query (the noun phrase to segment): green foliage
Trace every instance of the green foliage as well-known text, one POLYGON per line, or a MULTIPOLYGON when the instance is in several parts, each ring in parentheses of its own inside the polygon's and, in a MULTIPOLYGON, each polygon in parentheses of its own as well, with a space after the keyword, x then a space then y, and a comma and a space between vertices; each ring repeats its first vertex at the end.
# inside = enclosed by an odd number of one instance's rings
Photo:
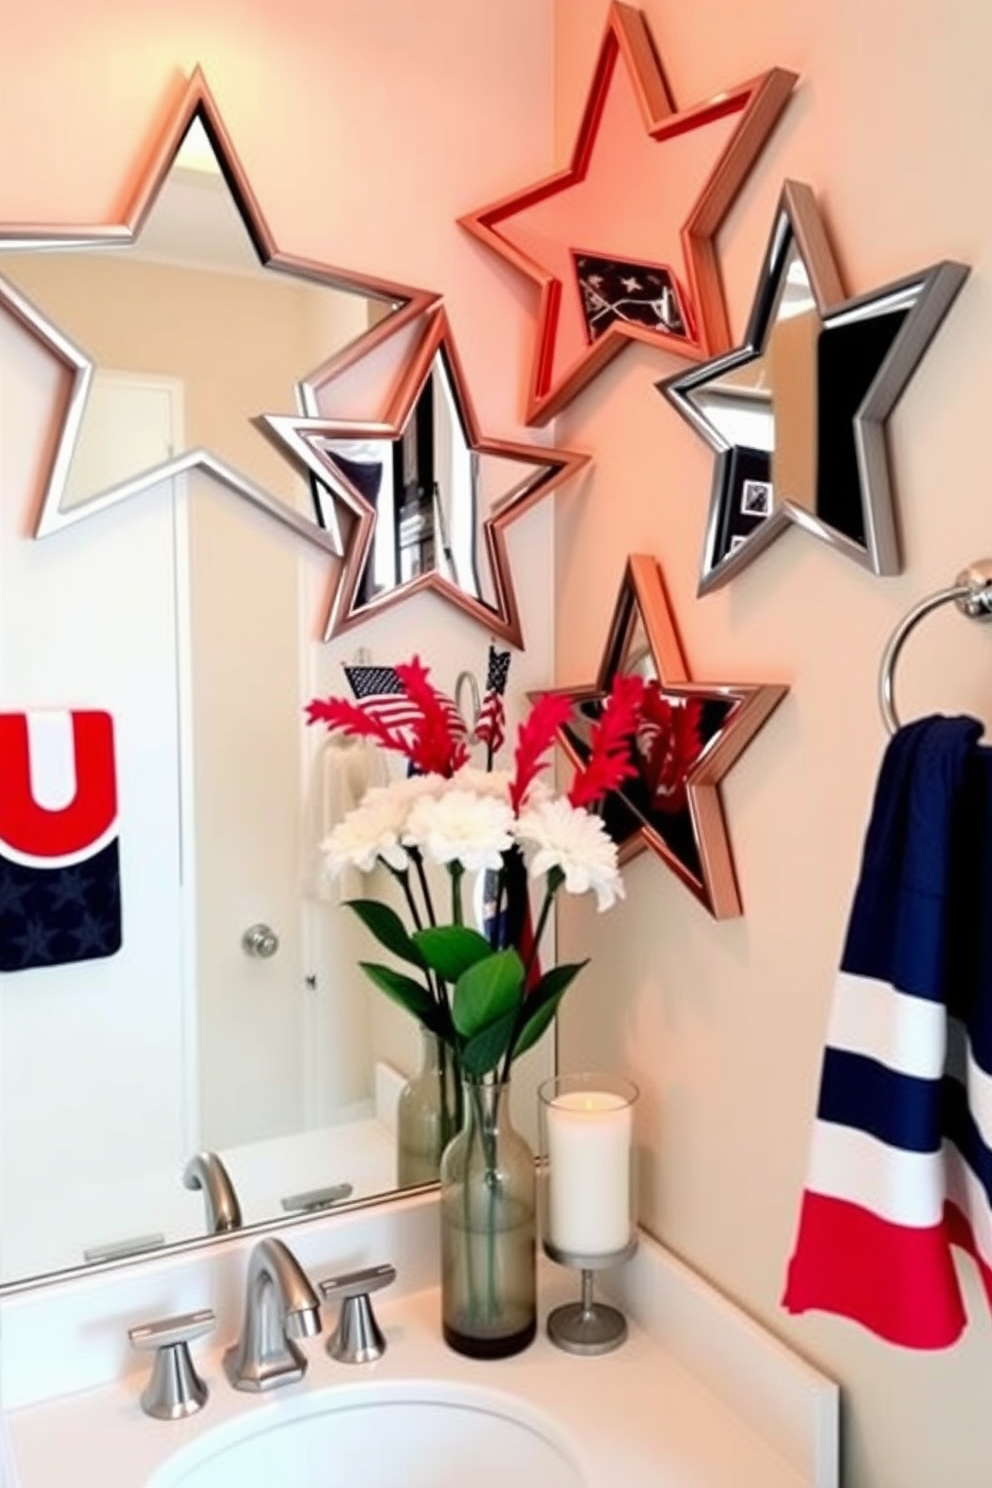
POLYGON ((448 1036, 438 1005, 425 987, 391 968, 377 963, 359 962, 361 968, 375 985, 417 1018, 432 1032, 448 1036))
POLYGON ((425 965, 424 958, 415 942, 415 938, 409 935, 400 917, 391 907, 376 900, 364 899, 346 900, 347 905, 357 916, 382 946, 406 962, 422 969, 425 965))
POLYGON ((492 948, 484 936, 472 929, 459 925, 429 927, 415 933, 412 939, 423 961, 446 982, 456 983, 465 971, 492 954, 492 948))
POLYGON ((525 969, 516 950, 510 949, 491 953, 463 972, 455 984, 452 1005, 453 1022, 458 1033, 464 1040, 470 1040, 486 1027, 507 1014, 515 1013, 521 1001, 525 969))
POLYGON ((504 1057, 511 1041, 516 1023, 517 1009, 514 1009, 486 1025, 462 1046, 460 1060, 463 1071, 470 1078, 480 1078, 496 1068, 504 1057))
POLYGON ((516 1059, 537 1043, 555 1017, 563 995, 586 962, 556 966, 547 971, 533 989, 525 994, 525 966, 515 949, 493 951, 485 936, 463 925, 432 926, 409 934, 396 911, 376 900, 348 900, 348 905, 380 944, 426 976, 426 985, 386 965, 362 961, 361 968, 375 985, 454 1049, 463 1075, 477 1080, 498 1069, 503 1061, 516 1059), (443 996, 441 984, 448 984, 453 991, 443 996))
POLYGON ((575 977, 588 962, 559 965, 549 970, 526 998, 524 1005, 526 1016, 521 1032, 513 1047, 513 1058, 518 1057, 537 1042, 554 1018, 563 995, 575 977))

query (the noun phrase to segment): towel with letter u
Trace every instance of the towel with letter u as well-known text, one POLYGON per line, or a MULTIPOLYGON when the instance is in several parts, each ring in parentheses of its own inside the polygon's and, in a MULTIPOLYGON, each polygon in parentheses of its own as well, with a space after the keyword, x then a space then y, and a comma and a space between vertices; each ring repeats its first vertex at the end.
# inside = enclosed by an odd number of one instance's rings
POLYGON ((945 1348, 958 1338, 967 1320, 951 1247, 970 1252, 992 1306, 992 851, 992 751, 979 743, 983 725, 969 718, 929 717, 904 726, 890 740, 880 772, 830 1017, 806 1187, 783 1302, 791 1313, 817 1309, 851 1318, 890 1342, 917 1349, 945 1348))

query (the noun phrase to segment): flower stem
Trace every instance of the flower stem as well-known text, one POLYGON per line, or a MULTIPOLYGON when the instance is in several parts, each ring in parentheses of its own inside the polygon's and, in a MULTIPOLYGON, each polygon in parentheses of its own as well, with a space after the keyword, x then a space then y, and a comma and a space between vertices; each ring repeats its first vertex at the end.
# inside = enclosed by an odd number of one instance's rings
POLYGON ((558 885, 552 885, 549 873, 549 881, 545 892, 545 896, 534 933, 532 943, 525 968, 524 981, 525 990, 538 955, 539 946, 555 896, 557 892, 558 885))
MULTIPOLYGON (((416 930, 423 930, 423 921, 416 902, 409 879, 409 871, 396 869, 384 861, 380 859, 401 886, 416 930)), ((444 986, 440 978, 426 968, 424 973, 428 989, 434 1001, 445 1014, 447 1026, 451 1026, 450 1009, 444 986)), ((425 900, 429 908, 430 904, 424 884, 425 900)), ((421 864, 421 877, 423 872, 421 864)))
POLYGON ((419 849, 411 846, 408 850, 415 867, 420 885, 429 924, 433 927, 437 924, 428 882, 424 868, 422 856, 419 849))
POLYGON ((449 864, 452 889, 452 921, 454 925, 460 926, 464 924, 462 897, 462 881, 465 869, 460 862, 454 861, 449 864))
POLYGON ((501 927, 501 918, 504 892, 506 881, 505 869, 501 867, 497 874, 497 883, 492 921, 491 943, 496 950, 503 949, 503 939, 501 927))
POLYGON ((531 973, 537 958, 540 943, 554 900, 564 878, 560 870, 552 868, 548 873, 544 899, 535 930, 529 956, 525 965, 522 996, 514 1021, 512 1033, 506 1051, 500 1079, 505 1083, 509 1078, 516 1044, 522 1030, 527 1010, 526 992, 531 973))
POLYGON ((400 885, 405 897, 415 929, 419 930, 423 928, 423 922, 416 903, 409 880, 409 871, 405 869, 397 869, 386 863, 384 859, 380 859, 385 865, 394 878, 400 885))

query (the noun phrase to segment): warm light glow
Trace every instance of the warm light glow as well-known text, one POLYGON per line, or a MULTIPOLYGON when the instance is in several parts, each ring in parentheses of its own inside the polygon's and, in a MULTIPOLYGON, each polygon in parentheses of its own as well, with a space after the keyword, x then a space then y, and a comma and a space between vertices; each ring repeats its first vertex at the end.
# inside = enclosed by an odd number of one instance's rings
POLYGON ((600 1256, 619 1252, 628 1242, 631 1228, 630 1163, 632 1112, 629 1102, 610 1091, 563 1091, 552 1100, 546 1112, 549 1168, 549 1200, 548 1235, 555 1248, 574 1255, 600 1256))
POLYGON ((201 119, 197 116, 192 121, 185 135, 175 158, 175 168, 206 174, 216 175, 220 173, 214 150, 201 119))

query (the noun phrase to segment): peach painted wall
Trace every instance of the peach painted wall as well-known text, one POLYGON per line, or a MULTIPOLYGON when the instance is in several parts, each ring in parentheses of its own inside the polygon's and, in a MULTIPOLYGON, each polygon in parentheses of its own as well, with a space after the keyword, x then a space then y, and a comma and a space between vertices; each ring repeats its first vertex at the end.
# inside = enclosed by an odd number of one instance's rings
MULTIPOLYGON (((897 1351, 840 1319, 786 1317, 778 1305, 796 1223, 828 1006, 885 734, 874 699, 880 653, 892 628, 917 599, 950 583, 963 564, 992 551, 987 439, 992 363, 992 193, 986 189, 992 130, 987 81, 992 11, 971 1, 835 0, 831 3, 647 0, 644 9, 680 106, 697 102, 776 63, 799 72, 801 85, 719 239, 733 334, 741 336, 783 177, 805 180, 815 188, 850 292, 862 292, 944 257, 971 264, 972 275, 890 422, 892 466, 904 540, 905 572, 880 581, 793 529, 719 593, 695 599, 712 467, 710 452, 653 389, 653 381, 679 370, 674 357, 632 347, 559 418, 558 437, 594 449, 597 464, 581 502, 560 511, 557 526, 557 676, 560 684, 594 676, 626 554, 643 550, 661 559, 693 675, 700 680, 780 680, 791 694, 731 772, 723 793, 746 916, 716 924, 656 860, 643 855, 627 868, 628 903, 600 920, 585 907, 562 917, 563 955, 594 958, 564 1013, 563 1052, 569 1067, 593 1060, 630 1071, 642 1085, 643 1219, 655 1233, 843 1383, 847 1488, 987 1488, 992 1460, 992 1416, 987 1408, 992 1326, 965 1265, 971 1326, 957 1348, 934 1356, 897 1351)), ((902 713, 967 710, 992 718, 992 635, 946 609, 916 631, 899 667, 902 713)), ((557 0, 557 160, 567 160, 606 15, 606 0, 557 0)))

